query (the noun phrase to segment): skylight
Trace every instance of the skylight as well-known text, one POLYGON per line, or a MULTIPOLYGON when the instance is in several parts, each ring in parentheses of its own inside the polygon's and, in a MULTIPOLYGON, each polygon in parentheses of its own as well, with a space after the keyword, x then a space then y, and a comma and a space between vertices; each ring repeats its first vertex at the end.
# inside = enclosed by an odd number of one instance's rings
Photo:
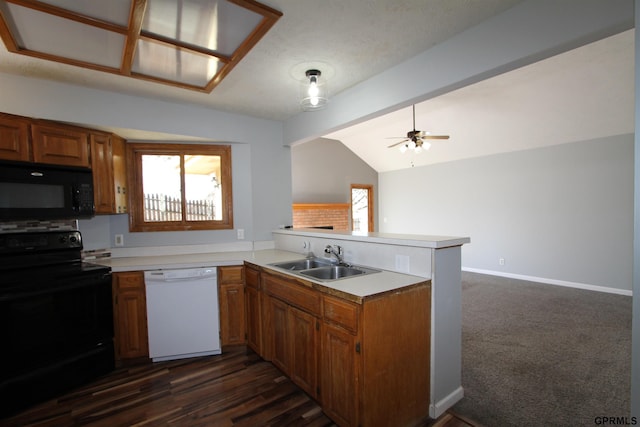
POLYGON ((258 42, 283 14, 252 0, 112 0, 106 1, 84 0, 0 0, 0 35, 8 51, 33 57, 209 93, 258 42))

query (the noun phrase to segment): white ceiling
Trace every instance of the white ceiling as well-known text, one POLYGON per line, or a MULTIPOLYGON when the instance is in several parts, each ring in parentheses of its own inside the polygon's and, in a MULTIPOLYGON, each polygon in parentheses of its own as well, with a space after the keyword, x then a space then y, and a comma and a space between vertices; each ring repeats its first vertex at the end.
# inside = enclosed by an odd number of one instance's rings
MULTIPOLYGON (((306 68, 319 68, 328 79, 331 94, 336 94, 413 56, 517 4, 521 0, 261 0, 264 4, 282 12, 283 16, 212 93, 206 94, 13 54, 0 46, 0 72, 9 73, 182 103, 190 103, 225 111, 276 120, 285 120, 300 113, 298 80, 303 79, 306 68)), ((633 131, 633 35, 628 32, 621 35, 451 93, 417 106, 416 128, 422 130, 452 135, 449 141, 435 141, 430 151, 413 157, 413 166, 547 144, 559 143, 633 131)), ((395 141, 384 137, 405 135, 412 128, 410 108, 326 136, 340 140, 378 171, 412 167, 411 157, 385 147, 395 141)), ((127 139, 175 139, 175 136, 130 133, 125 129, 113 129, 127 139)))
POLYGON ((377 171, 387 171, 501 153, 630 133, 634 133, 634 29, 452 92, 416 105, 416 129, 436 134, 450 134, 450 140, 434 140, 429 151, 418 154, 408 151, 402 155, 397 148, 386 147, 403 139, 386 139, 392 136, 402 136, 413 129, 411 106, 325 136, 339 140, 377 171))

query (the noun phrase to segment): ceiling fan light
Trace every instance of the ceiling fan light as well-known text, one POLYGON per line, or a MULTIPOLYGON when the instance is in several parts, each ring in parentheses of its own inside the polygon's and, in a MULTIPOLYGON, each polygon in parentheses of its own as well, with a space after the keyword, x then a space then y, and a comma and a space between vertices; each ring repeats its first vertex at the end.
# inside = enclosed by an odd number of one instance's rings
POLYGON ((399 147, 399 151, 404 154, 407 150, 408 148, 407 144, 403 144, 399 147))
POLYGON ((431 143, 427 142, 428 141, 423 141, 422 148, 425 150, 429 150, 431 147, 431 143))
POLYGON ((417 145, 414 150, 416 154, 418 154, 422 152, 422 147, 421 145, 417 145))
POLYGON ((416 148, 416 144, 415 141, 411 140, 407 143, 407 147, 410 149, 414 149, 416 148))

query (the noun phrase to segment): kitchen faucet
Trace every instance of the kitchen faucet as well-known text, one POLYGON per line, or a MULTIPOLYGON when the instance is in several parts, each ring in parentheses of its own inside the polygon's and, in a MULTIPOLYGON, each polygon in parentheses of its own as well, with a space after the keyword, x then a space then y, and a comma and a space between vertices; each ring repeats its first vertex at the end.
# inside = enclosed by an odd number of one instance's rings
POLYGON ((324 250, 325 253, 334 255, 337 258, 338 264, 344 264, 343 257, 343 249, 341 246, 337 245, 327 245, 324 250))

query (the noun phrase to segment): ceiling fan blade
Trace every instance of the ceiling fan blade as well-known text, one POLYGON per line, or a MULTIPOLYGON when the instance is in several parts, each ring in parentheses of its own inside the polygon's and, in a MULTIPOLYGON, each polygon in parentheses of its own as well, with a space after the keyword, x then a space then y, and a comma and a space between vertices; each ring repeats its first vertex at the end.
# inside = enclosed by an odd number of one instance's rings
POLYGON ((387 147, 388 148, 392 148, 397 146, 408 141, 409 141, 409 139, 405 139, 401 141, 393 144, 387 147))
POLYGON ((398 136, 396 137, 387 137, 384 139, 399 139, 397 138, 407 139, 407 136, 398 136))
POLYGON ((450 136, 446 135, 424 135, 419 138, 424 139, 440 139, 445 140, 450 138, 450 136))

